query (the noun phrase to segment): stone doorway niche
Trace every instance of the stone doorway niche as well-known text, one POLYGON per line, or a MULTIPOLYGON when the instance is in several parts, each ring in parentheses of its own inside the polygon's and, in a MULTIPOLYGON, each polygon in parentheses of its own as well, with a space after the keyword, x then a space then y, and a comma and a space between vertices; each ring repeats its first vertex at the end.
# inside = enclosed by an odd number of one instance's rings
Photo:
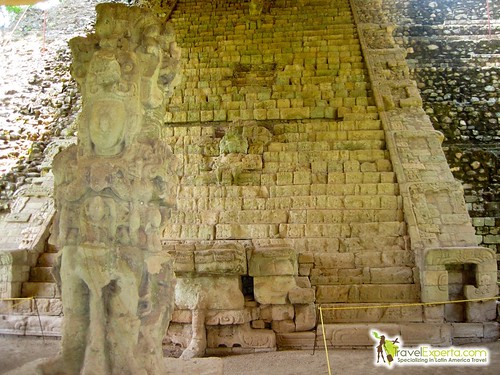
MULTIPOLYGON (((453 263, 451 264, 446 264, 445 267, 448 274, 448 300, 453 301, 462 300, 466 299, 464 293, 464 285, 473 285, 477 287, 476 274, 476 265, 467 263, 463 264, 457 264, 453 263)), ((444 318, 446 322, 453 323, 464 322, 466 321, 465 306, 461 303, 456 303, 452 304, 444 305, 444 318)))
MULTIPOLYGON (((437 302, 467 299, 477 299, 493 297, 497 295, 495 253, 492 249, 477 247, 466 247, 462 248, 446 248, 430 249, 426 252, 422 288, 422 302, 437 302)), ((447 322, 481 322, 494 320, 496 316, 496 300, 442 305, 442 317, 447 322)))

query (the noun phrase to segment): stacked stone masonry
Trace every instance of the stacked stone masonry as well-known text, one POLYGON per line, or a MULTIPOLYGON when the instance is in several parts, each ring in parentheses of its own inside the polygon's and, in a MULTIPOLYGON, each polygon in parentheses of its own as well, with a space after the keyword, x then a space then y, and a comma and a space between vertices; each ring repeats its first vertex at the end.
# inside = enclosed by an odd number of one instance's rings
POLYGON ((181 51, 182 77, 169 100, 162 134, 177 160, 177 199, 162 235, 163 250, 174 257, 176 277, 175 308, 166 340, 186 348, 185 355, 200 354, 200 347, 208 354, 311 347, 324 340, 317 319, 317 306, 324 307, 325 336, 329 346, 373 346, 368 330, 375 327, 391 335, 404 335, 405 343, 445 345, 471 340, 486 341, 499 336, 495 302, 429 306, 389 307, 394 304, 492 297, 497 294, 495 256, 491 249, 478 247, 460 183, 454 180, 441 145, 444 136, 435 130, 422 108, 422 99, 406 61, 406 51, 398 47, 391 35, 393 29, 382 12, 381 1, 310 1, 280 0, 265 2, 179 0, 171 16, 181 51))
POLYGON ((394 32, 396 42, 409 51, 408 61, 412 68, 412 75, 417 82, 424 102, 424 108, 435 128, 445 134, 444 150, 454 176, 463 183, 468 210, 471 215, 479 243, 499 253, 500 201, 499 194, 499 152, 498 148, 500 119, 499 86, 499 67, 498 52, 500 45, 499 33, 500 27, 499 19, 500 11, 498 2, 490 1, 487 8, 487 2, 475 0, 428 2, 383 0, 384 14, 398 26, 394 32))
MULTIPOLYGON (((228 270, 198 271, 197 252, 216 252, 219 247, 244 247, 247 257, 240 256, 240 276, 250 276, 254 287, 243 297, 246 314, 231 312, 225 319, 207 320, 210 347, 216 352, 232 350, 231 345, 246 348, 246 338, 253 333, 271 328, 275 333, 278 347, 306 347, 316 340, 305 328, 315 323, 310 311, 308 324, 303 315, 303 302, 315 302, 326 307, 355 306, 436 300, 436 294, 421 294, 421 281, 428 290, 435 288, 430 275, 422 274, 424 249, 476 245, 460 187, 453 179, 441 148, 442 136, 434 130, 420 109, 421 99, 404 60, 407 55, 386 35, 388 28, 364 26, 359 20, 355 29, 349 2, 338 2, 339 10, 324 2, 274 2, 269 12, 256 17, 248 14, 243 3, 198 4, 179 1, 172 19, 179 27, 180 46, 184 52, 186 75, 171 102, 164 132, 179 160, 180 185, 177 204, 165 233, 165 247, 176 257, 179 280, 199 278, 203 284, 208 273, 223 274, 228 270), (291 248, 298 256, 297 272, 289 274, 279 268, 273 273, 252 273, 256 254, 271 254, 291 248), (241 323, 240 342, 224 342, 223 321, 241 323), (184 39, 183 30, 196 30, 199 35, 184 39), (298 304, 294 299, 297 294, 307 298, 298 304), (410 234, 414 230, 414 248, 410 247, 410 234), (368 60, 371 71, 367 69, 361 51, 368 60), (279 28, 293 20, 284 32, 279 28), (364 43, 357 38, 360 29, 364 43), (399 170, 392 169, 395 159, 399 170), (272 38, 265 38, 270 29, 272 38), (341 30, 342 38, 334 37, 341 30)), ((367 309, 327 313, 325 323, 360 323, 359 329, 366 333, 366 321, 416 322, 418 329, 423 322, 464 321, 475 313, 466 313, 463 306, 456 308, 367 309)), ((174 317, 169 336, 174 342, 188 345, 185 331, 192 318, 186 310, 174 317)), ((357 9, 359 19, 381 10, 371 3, 357 9)), ((454 331, 447 331, 432 341, 441 345, 451 341, 454 331)), ((464 298, 460 287, 449 285, 450 299, 464 298)), ((457 265, 456 277, 466 272, 457 265)), ((490 279, 488 293, 495 293, 490 279)), ((260 340, 266 347, 269 338, 260 340)))
POLYGON ((369 112, 369 84, 365 78, 366 73, 348 1, 340 1, 334 6, 326 6, 321 2, 300 4, 296 1, 275 1, 268 12, 255 16, 250 15, 248 9, 249 3, 240 1, 202 2, 179 2, 171 18, 176 29, 184 63, 184 78, 171 99, 167 120, 172 123, 205 121, 262 120, 280 120, 308 118, 334 118, 347 112, 369 112))

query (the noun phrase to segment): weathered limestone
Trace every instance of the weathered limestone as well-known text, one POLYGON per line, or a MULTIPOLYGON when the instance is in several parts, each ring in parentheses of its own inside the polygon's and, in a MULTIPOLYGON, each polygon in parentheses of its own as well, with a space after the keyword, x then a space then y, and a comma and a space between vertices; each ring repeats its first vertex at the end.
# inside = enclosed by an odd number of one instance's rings
POLYGON ((161 251, 160 233, 168 217, 175 179, 171 172, 174 159, 167 145, 159 139, 159 127, 168 88, 174 78, 178 55, 172 33, 157 17, 137 8, 130 8, 120 4, 104 4, 97 7, 96 33, 72 39, 70 43, 74 58, 72 73, 79 84, 83 95, 82 111, 78 120, 78 144, 63 151, 54 159, 55 195, 57 214, 54 225, 54 241, 59 250, 60 257, 57 276, 60 282, 64 313, 62 351, 59 357, 40 366, 40 372, 46 374, 156 374, 164 373, 161 343, 173 310, 174 277, 172 259, 161 251))
MULTIPOLYGON (((441 147, 443 135, 433 130, 429 119, 421 107, 422 101, 414 82, 409 79, 409 70, 404 61, 406 54, 402 49, 396 47, 389 32, 391 25, 381 25, 383 11, 378 1, 364 1, 352 0, 364 56, 367 61, 375 97, 386 135, 386 139, 404 203, 404 213, 419 274, 423 302, 486 298, 497 296, 498 288, 496 282, 497 266, 494 252, 490 249, 477 247, 475 233, 468 215, 461 185, 454 180, 441 147)), ((450 304, 443 308, 425 306, 424 319, 429 322, 448 321, 484 322, 496 319, 495 300, 481 302, 467 302, 464 308, 457 304, 450 304)))
MULTIPOLYGON (((393 305, 494 297, 495 261, 491 251, 477 247, 459 182, 454 181, 441 148, 442 135, 431 127, 405 60, 406 52, 396 47, 379 1, 297 1, 293 0, 200 2, 196 0, 179 0, 171 15, 182 51, 184 67, 182 81, 169 100, 162 134, 178 161, 174 172, 179 178, 175 207, 165 225, 153 225, 150 232, 140 229, 150 218, 143 211, 138 222, 122 224, 121 229, 138 228, 141 234, 129 240, 156 244, 160 239, 163 253, 172 255, 178 282, 175 289, 175 307, 166 340, 185 348, 183 358, 213 354, 269 350, 286 347, 309 348, 322 339, 316 309, 321 303, 330 346, 373 345, 368 329, 375 327, 395 335, 402 335, 405 342, 446 345, 457 340, 492 340, 498 334, 494 302, 401 307, 393 305)), ((84 227, 83 235, 106 239, 105 224, 83 218, 72 225, 84 227)), ((86 211, 114 219, 109 198, 90 200, 86 211)), ((105 144, 88 149, 110 159, 121 144, 105 144)), ((124 146, 149 138, 136 128, 124 146)), ((111 167, 127 176, 119 162, 111 167)), ((96 185, 108 187, 106 179, 96 185)), ((154 148, 162 141, 150 141, 154 148)))
POLYGON ((49 228, 54 212, 54 205, 50 197, 52 179, 49 177, 36 179, 12 205, 11 211, 5 218, 2 224, 2 236, 0 240, 0 298, 16 298, 22 296, 23 283, 29 280, 30 267, 35 266, 38 257, 44 250, 46 241, 49 235, 49 228))

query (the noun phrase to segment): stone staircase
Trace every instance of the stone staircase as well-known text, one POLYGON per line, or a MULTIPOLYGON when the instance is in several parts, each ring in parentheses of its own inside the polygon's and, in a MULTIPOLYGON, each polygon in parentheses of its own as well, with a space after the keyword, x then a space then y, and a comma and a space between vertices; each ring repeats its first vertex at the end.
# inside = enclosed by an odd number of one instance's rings
MULTIPOLYGON (((163 133, 178 160, 177 171, 179 182, 176 204, 163 235, 164 249, 186 257, 177 262, 187 277, 196 276, 195 257, 210 259, 199 284, 213 285, 206 279, 230 280, 235 291, 246 287, 244 310, 230 309, 225 316, 224 298, 217 298, 221 308, 208 312, 213 325, 208 329, 212 348, 241 345, 237 334, 225 335, 225 327, 243 326, 241 337, 261 331, 265 340, 260 349, 271 346, 267 332, 271 326, 276 334, 276 346, 283 348, 311 348, 321 334, 317 327, 315 304, 325 307, 357 307, 357 310, 327 310, 324 314, 329 344, 336 346, 364 346, 373 344, 365 333, 375 323, 389 334, 408 334, 414 344, 425 343, 449 344, 452 334, 442 322, 422 328, 426 313, 422 307, 400 308, 390 305, 421 301, 419 274, 403 210, 411 206, 407 191, 404 199, 394 154, 389 154, 387 133, 380 105, 376 104, 349 2, 276 0, 270 10, 257 15, 249 15, 248 2, 232 0, 206 2, 179 0, 172 17, 183 59, 183 77, 170 99, 163 133), (248 284, 251 253, 262 255, 277 250, 284 260, 291 250, 296 258, 295 271, 279 277, 293 279, 294 303, 285 292, 285 302, 262 304, 257 303, 248 284), (230 267, 235 259, 246 266, 236 271, 230 267), (212 275, 218 266, 230 275, 212 275), (224 337, 237 337, 228 345, 224 337), (386 306, 379 309, 370 309, 374 304, 386 306)), ((23 296, 36 296, 45 332, 57 334, 62 310, 57 290, 48 273, 56 255, 48 248, 39 258, 22 287, 23 296)), ((185 336, 191 322, 191 311, 176 310, 172 322, 180 327, 177 333, 185 336)), ((409 166, 422 155, 432 154, 418 143, 414 158, 407 161, 409 166)), ((26 320, 24 331, 36 332, 37 320, 26 320)), ((216 290, 224 294, 225 283, 221 281, 216 290)), ((26 319, 35 318, 31 305, 26 319)), ((396 146, 411 147, 402 142, 396 146)))
POLYGON ((59 336, 62 315, 62 306, 59 294, 50 270, 54 264, 56 253, 54 248, 48 244, 48 240, 54 209, 51 194, 53 182, 50 174, 36 180, 17 196, 11 207, 11 213, 4 218, 0 225, 1 230, 4 235, 0 240, 0 289, 1 293, 0 310, 0 333, 5 334, 28 335, 42 335, 59 336), (6 275, 10 283, 3 283, 6 275))
MULTIPOLYGON (((180 182, 177 203, 164 234, 165 247, 186 254, 197 246, 237 242, 245 245, 247 249, 272 249, 288 246, 298 255, 297 283, 314 291, 315 302, 326 307, 351 306, 368 307, 375 303, 389 304, 420 301, 420 290, 403 215, 403 202, 387 148, 384 131, 375 102, 348 1, 328 2, 276 1, 267 13, 256 16, 248 15, 248 3, 231 1, 203 2, 179 1, 172 16, 184 62, 184 77, 172 96, 164 132, 179 160, 178 173, 180 182), (223 150, 229 139, 233 139, 237 151, 223 150)), ((354 331, 367 322, 407 322, 407 312, 397 308, 395 314, 382 309, 329 312, 325 314, 325 323, 350 323, 349 329, 354 331)), ((293 331, 278 317, 273 323, 279 347, 305 347, 314 345, 315 333, 293 331)), ((416 308, 410 313, 412 322, 422 322, 422 308, 416 308)), ((256 317, 251 327, 262 327, 256 317)), ((277 309, 285 308, 270 304, 277 309)))
POLYGON ((30 268, 29 280, 22 284, 22 297, 29 297, 33 296, 42 299, 49 299, 60 298, 60 294, 57 287, 52 273, 52 269, 56 262, 57 250, 51 246, 47 244, 45 251, 39 255, 36 265, 30 268))
POLYGON ((268 120, 307 118, 330 118, 355 110, 366 110, 368 98, 366 91, 369 85, 365 78, 365 69, 348 0, 333 3, 326 1, 300 3, 292 0, 274 2, 269 11, 257 16, 249 15, 248 2, 235 1, 201 2, 187 0, 178 2, 172 17, 184 66, 182 83, 175 89, 168 107, 170 113, 167 117, 168 122, 179 123, 203 121, 268 120))

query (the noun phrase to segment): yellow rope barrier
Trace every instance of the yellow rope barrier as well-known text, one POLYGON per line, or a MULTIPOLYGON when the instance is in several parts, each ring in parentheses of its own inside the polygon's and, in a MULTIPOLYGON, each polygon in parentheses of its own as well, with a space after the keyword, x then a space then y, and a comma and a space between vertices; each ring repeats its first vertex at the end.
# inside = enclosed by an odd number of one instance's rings
POLYGON ((45 343, 45 339, 43 329, 43 327, 38 307, 37 299, 35 297, 31 296, 32 297, 26 297, 6 298, 0 298, 0 302, 5 301, 5 302, 12 301, 19 301, 18 303, 12 304, 13 305, 9 307, 12 309, 26 301, 34 300, 34 306, 36 311, 36 315, 38 319, 39 324, 43 342, 45 343))
POLYGON ((323 338, 325 349, 327 365, 328 370, 328 374, 331 375, 331 369, 330 365, 328 352, 326 340, 326 336, 324 326, 323 319, 322 308, 320 305, 319 308, 321 323, 323 338))
POLYGON ((500 296, 496 296, 494 297, 462 300, 429 302, 413 303, 402 304, 382 305, 360 306, 343 307, 339 307, 323 308, 320 304, 318 308, 319 312, 322 332, 328 371, 328 375, 332 375, 329 357, 323 317, 323 310, 351 310, 364 309, 387 308, 407 307, 424 306, 431 306, 449 304, 457 303, 476 302, 495 300, 500 299, 500 296))
POLYGON ((8 302, 9 301, 20 301, 10 306, 10 309, 12 309, 20 305, 26 301, 34 300, 34 297, 25 297, 23 298, 0 298, 0 302, 4 301, 8 302))
POLYGON ((321 310, 349 310, 362 309, 385 308, 405 307, 426 306, 432 306, 437 305, 458 303, 471 302, 476 302, 500 299, 500 295, 495 297, 484 298, 461 300, 445 301, 427 302, 415 303, 399 304, 387 305, 365 306, 339 307, 323 308, 321 310))

